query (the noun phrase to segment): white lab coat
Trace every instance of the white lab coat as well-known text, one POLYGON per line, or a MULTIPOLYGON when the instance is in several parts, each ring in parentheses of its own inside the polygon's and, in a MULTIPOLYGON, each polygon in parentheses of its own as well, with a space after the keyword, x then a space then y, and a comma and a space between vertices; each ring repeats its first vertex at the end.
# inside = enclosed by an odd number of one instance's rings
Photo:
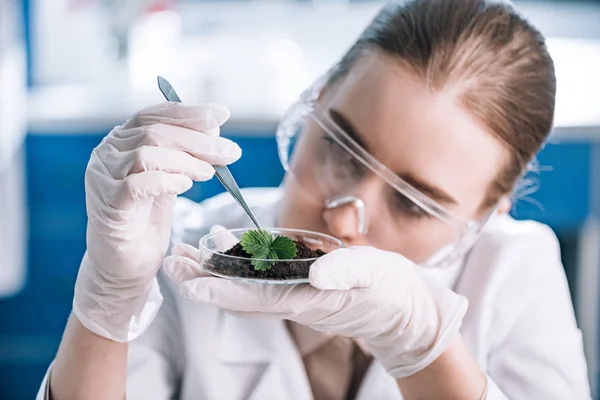
MULTIPOLYGON (((507 217, 500 217, 488 226, 481 238, 463 263, 447 269, 432 269, 426 272, 467 298, 470 304, 461 329, 464 341, 488 377, 489 387, 488 399, 537 400, 570 400, 590 398, 581 334, 577 327, 556 238, 548 227, 534 222, 519 222, 507 217)), ((164 303, 156 319, 144 334, 130 344, 127 399, 165 399, 169 398, 219 400, 253 399, 260 400, 311 400, 311 392, 300 356, 283 322, 277 320, 236 318, 214 307, 192 302, 179 295, 172 284, 161 276, 161 289, 164 295, 164 303)), ((211 225, 218 223, 228 227, 249 226, 250 222, 230 196, 224 194, 197 204, 183 198, 178 201, 172 241, 183 241, 195 246, 211 225)), ((376 361, 372 363, 358 395, 359 400, 403 399, 394 381, 376 361)), ((245 196, 265 226, 272 225, 281 193, 279 189, 253 189, 245 191, 245 196)), ((44 399, 44 382, 37 399, 44 399)))

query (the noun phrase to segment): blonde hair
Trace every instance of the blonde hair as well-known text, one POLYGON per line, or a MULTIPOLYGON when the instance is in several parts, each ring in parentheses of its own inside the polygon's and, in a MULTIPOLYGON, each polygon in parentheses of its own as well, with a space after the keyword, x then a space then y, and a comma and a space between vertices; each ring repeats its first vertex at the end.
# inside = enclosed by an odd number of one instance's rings
POLYGON ((398 58, 435 90, 451 89, 460 105, 486 126, 489 131, 503 143, 510 153, 509 161, 492 181, 482 207, 492 206, 501 197, 512 192, 518 180, 526 172, 527 166, 542 146, 551 131, 554 115, 556 84, 553 62, 547 50, 544 37, 507 3, 479 0, 415 0, 403 3, 390 2, 378 14, 334 69, 328 85, 345 76, 355 63, 375 48, 398 58))

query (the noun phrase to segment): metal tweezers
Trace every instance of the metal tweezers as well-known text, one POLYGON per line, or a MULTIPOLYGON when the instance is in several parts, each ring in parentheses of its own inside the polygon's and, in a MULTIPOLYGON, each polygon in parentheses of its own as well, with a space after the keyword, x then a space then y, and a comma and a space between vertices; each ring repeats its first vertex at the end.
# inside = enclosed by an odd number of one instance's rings
MULTIPOLYGON (((244 199, 237 184, 227 166, 212 166, 215 170, 215 174, 227 191, 231 194, 241 207, 242 207, 259 230, 261 226, 250 208, 244 199)), ((172 86, 167 80, 160 76, 157 77, 158 85, 160 90, 168 101, 181 103, 180 98, 174 90, 172 86)))

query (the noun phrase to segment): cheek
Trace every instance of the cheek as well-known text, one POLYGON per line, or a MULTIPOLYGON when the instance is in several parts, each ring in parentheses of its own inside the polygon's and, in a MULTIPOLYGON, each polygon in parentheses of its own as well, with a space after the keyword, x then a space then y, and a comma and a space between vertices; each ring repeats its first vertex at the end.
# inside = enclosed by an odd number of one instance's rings
POLYGON ((432 230, 428 236, 414 234, 406 230, 398 229, 382 224, 378 224, 374 221, 369 226, 369 230, 367 238, 369 245, 383 250, 395 252, 401 254, 415 263, 420 264, 428 260, 437 250, 446 245, 456 242, 459 238, 445 229, 432 230))
POLYGON ((286 176, 284 180, 284 193, 278 213, 278 225, 283 228, 290 228, 303 229, 323 232, 324 223, 322 216, 323 204, 318 202, 314 197, 309 196, 307 192, 292 178, 286 176))

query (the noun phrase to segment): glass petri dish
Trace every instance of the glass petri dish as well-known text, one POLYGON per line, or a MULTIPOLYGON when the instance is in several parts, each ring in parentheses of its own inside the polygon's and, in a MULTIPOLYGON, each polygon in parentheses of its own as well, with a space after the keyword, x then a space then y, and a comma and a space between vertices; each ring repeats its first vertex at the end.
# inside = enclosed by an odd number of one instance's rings
MULTIPOLYGON (((282 260, 259 259, 263 261, 269 261, 275 264, 269 271, 255 271, 252 265, 252 259, 245 257, 225 254, 218 249, 216 236, 228 233, 219 232, 215 234, 208 234, 200 240, 200 250, 202 254, 202 268, 207 272, 215 276, 222 278, 247 282, 273 284, 295 284, 308 283, 308 269, 319 257, 312 257, 282 260)), ((275 236, 284 235, 296 241, 302 242, 310 249, 314 251, 319 250, 326 253, 345 247, 343 242, 331 236, 325 234, 303 230, 282 228, 262 228, 275 236)), ((234 236, 238 243, 244 233, 255 228, 241 228, 226 231, 234 236)))

